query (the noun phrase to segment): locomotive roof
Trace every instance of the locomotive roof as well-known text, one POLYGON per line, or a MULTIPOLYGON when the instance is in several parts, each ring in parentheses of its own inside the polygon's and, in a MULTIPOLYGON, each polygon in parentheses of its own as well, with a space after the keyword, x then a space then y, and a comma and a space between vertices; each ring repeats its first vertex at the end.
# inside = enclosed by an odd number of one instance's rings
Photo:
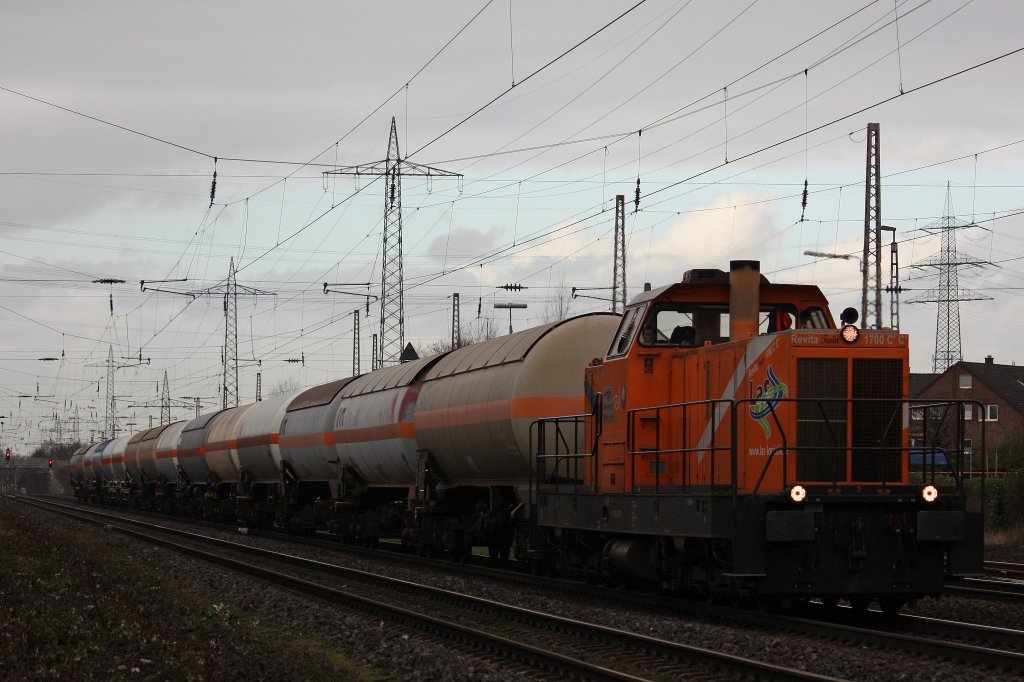
MULTIPOLYGON (((724 302, 728 302, 729 280, 729 273, 716 269, 696 269, 687 271, 681 281, 640 293, 631 300, 629 304, 631 306, 661 298, 667 294, 674 295, 686 294, 691 295, 701 292, 714 292, 724 302)), ((826 300, 819 287, 812 285, 788 284, 773 284, 762 274, 760 278, 760 293, 762 300, 768 298, 767 294, 775 294, 787 299, 815 299, 826 300)))

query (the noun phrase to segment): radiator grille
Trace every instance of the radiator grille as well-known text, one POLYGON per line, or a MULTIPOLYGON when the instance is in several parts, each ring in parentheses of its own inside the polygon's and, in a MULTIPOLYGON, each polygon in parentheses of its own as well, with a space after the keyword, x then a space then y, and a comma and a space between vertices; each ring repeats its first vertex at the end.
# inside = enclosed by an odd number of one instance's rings
POLYGON ((903 361, 898 359, 854 359, 852 369, 853 397, 879 400, 875 402, 854 401, 852 409, 852 466, 853 476, 856 481, 892 481, 900 479, 901 413, 901 404, 903 361))
POLYGON ((847 420, 845 402, 817 400, 832 398, 846 399, 847 395, 847 359, 822 359, 804 358, 797 361, 797 441, 798 448, 797 463, 797 478, 803 481, 846 481, 847 420))

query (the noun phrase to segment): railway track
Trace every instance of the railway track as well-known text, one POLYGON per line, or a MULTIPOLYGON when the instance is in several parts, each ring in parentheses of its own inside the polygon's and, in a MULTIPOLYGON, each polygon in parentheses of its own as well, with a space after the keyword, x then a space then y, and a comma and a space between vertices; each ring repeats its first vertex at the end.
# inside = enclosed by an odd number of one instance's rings
POLYGON ((948 593, 956 595, 995 601, 1024 604, 1024 582, 975 578, 965 578, 954 582, 946 582, 945 589, 948 593))
POLYGON ((127 518, 100 511, 19 498, 22 502, 105 527, 111 530, 247 574, 267 582, 321 600, 341 604, 480 649, 493 651, 514 665, 529 671, 593 680, 625 680, 734 679, 739 676, 757 679, 832 680, 824 676, 539 612, 375 574, 127 518), (654 671, 652 677, 638 678, 632 671, 654 671))
POLYGON ((993 561, 985 561, 984 566, 985 572, 990 575, 998 577, 1016 579, 1024 579, 1024 564, 1007 562, 993 561))
MULTIPOLYGON (((856 613, 851 609, 810 608, 801 617, 731 608, 674 598, 661 594, 646 594, 633 591, 601 589, 600 599, 661 611, 674 617, 684 614, 735 627, 756 627, 863 646, 910 653, 930 658, 947 658, 996 669, 1017 670, 1024 666, 1024 632, 1015 630, 904 615, 893 619, 876 612, 856 613)), ((458 564, 388 551, 388 559, 444 570, 448 573, 459 572, 512 581, 528 589, 545 589, 591 597, 595 596, 592 586, 505 570, 499 571, 487 566, 458 564)), ((302 538, 276 533, 250 531, 248 535, 302 545, 322 550, 350 552, 380 558, 381 552, 339 544, 335 541, 302 538)), ((230 529, 222 524, 203 523, 223 531, 230 529)), ((166 521, 175 518, 155 513, 151 515, 166 521)))

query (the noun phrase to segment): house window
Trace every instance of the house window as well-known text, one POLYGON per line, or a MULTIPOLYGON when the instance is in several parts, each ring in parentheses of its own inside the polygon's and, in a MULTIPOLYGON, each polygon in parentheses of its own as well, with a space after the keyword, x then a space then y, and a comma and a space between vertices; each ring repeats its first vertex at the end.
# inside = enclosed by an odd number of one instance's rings
POLYGON ((972 454, 972 439, 963 439, 963 451, 966 456, 972 454))
POLYGON ((958 383, 960 389, 968 389, 972 388, 972 375, 968 373, 960 373, 959 376, 959 385, 958 383))
POLYGON ((998 404, 987 404, 986 407, 986 415, 985 419, 988 421, 998 421, 998 404))
POLYGON ((973 418, 973 405, 969 403, 963 405, 964 411, 964 421, 971 421, 973 418))

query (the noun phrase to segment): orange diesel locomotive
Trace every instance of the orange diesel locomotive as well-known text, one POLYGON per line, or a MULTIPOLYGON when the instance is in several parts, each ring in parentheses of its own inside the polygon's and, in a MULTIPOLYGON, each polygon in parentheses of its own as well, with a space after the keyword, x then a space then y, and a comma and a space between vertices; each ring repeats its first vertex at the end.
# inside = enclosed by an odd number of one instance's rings
POLYGON ((961 406, 946 404, 943 450, 953 468, 912 468, 907 432, 912 410, 908 402, 909 361, 907 336, 892 330, 858 330, 855 311, 848 309, 840 330, 834 326, 825 298, 816 286, 772 284, 760 275, 757 261, 733 261, 730 272, 692 269, 678 284, 644 292, 629 304, 605 357, 593 359, 585 374, 591 414, 540 420, 534 428, 535 486, 531 550, 536 566, 597 577, 628 576, 677 588, 788 601, 815 596, 830 604, 845 597, 857 608, 877 600, 885 611, 896 611, 908 600, 941 593, 944 573, 966 573, 981 569, 982 514, 966 510, 959 465, 963 462, 961 406))

